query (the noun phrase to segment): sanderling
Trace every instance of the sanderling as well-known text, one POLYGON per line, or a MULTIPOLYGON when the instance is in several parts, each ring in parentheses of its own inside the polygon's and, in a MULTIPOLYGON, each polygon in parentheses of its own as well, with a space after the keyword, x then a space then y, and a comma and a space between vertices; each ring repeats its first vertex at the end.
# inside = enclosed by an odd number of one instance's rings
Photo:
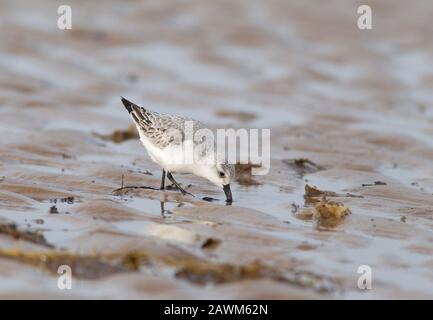
POLYGON ((214 139, 205 139, 205 142, 198 143, 186 135, 184 131, 186 121, 192 122, 194 131, 205 127, 199 121, 188 118, 173 115, 163 114, 147 110, 133 103, 122 97, 121 100, 131 116, 137 128, 141 141, 145 147, 151 159, 162 168, 161 190, 165 190, 165 176, 184 194, 188 194, 176 181, 173 177, 172 173, 191 173, 207 179, 224 190, 227 204, 232 202, 232 195, 230 187, 230 182, 234 174, 234 166, 226 161, 220 161, 221 157, 213 152, 216 152, 214 139), (184 160, 191 157, 184 153, 189 152, 191 145, 195 156, 193 161, 189 162, 184 160), (202 157, 212 158, 214 161, 200 161, 202 157))

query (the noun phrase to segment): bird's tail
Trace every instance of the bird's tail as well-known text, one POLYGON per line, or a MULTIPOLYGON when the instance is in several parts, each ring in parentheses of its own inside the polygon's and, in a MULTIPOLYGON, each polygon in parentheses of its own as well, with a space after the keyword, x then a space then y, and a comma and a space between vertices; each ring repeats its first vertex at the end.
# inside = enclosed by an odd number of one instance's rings
POLYGON ((123 97, 121 97, 121 100, 128 112, 131 113, 133 111, 133 107, 136 106, 136 105, 123 97))
POLYGON ((137 105, 122 97, 121 96, 121 100, 127 110, 133 119, 136 124, 142 124, 144 123, 151 124, 149 117, 148 111, 141 107, 137 105))

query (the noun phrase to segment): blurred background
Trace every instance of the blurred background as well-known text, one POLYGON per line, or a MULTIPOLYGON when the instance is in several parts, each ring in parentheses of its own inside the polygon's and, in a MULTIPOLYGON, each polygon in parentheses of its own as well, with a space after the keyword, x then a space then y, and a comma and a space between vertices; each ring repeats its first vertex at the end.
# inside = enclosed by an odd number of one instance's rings
POLYGON ((432 25, 433 5, 432 1, 278 1, 171 1, 29 1, 1 0, 0 5, 0 220, 0 297, 97 298, 432 298, 433 135, 433 30, 432 25), (236 201, 232 207, 200 201, 202 196, 222 197, 217 189, 196 177, 179 178, 200 198, 186 200, 174 192, 139 192, 120 197, 110 193, 122 183, 158 185, 160 170, 150 162, 136 136, 118 96, 124 97, 152 110, 194 117, 214 128, 271 128, 271 173, 262 177, 252 177, 247 171, 239 174, 233 188, 236 201), (322 226, 312 217, 298 216, 312 205, 305 199, 306 183, 328 191, 350 208, 352 214, 332 228, 322 226), (56 267, 66 260, 79 269, 77 287, 69 291, 57 290, 56 267), (375 277, 372 291, 357 289, 358 265, 369 264, 375 277), (372 6, 372 30, 359 30, 357 8, 364 3, 372 6), (65 3, 72 7, 72 30, 59 30, 57 8, 65 3), (121 255, 130 251, 141 252, 132 268, 121 255), (106 256, 113 253, 123 262, 118 265, 106 256), (153 263, 144 267, 140 262, 144 255, 153 263), (233 273, 234 265, 250 272, 233 273), (71 252, 71 256, 59 256, 59 249, 71 252), (48 255, 52 264, 40 263, 48 255), (12 230, 34 234, 27 237, 12 230), (194 269, 183 262, 192 260, 194 269))
POLYGON ((430 102, 431 70, 431 48, 429 41, 432 30, 428 18, 431 12, 430 1, 417 1, 413 4, 402 2, 373 1, 369 3, 373 9, 373 30, 359 30, 357 25, 359 1, 268 1, 220 1, 216 4, 206 1, 137 1, 94 3, 79 1, 71 2, 73 24, 72 30, 58 30, 57 25, 57 7, 63 3, 56 1, 1 1, 1 55, 3 99, 26 92, 12 101, 4 100, 4 104, 30 103, 34 106, 62 105, 76 109, 92 106, 110 107, 117 106, 120 93, 158 110, 191 108, 203 119, 219 110, 242 111, 260 114, 262 127, 267 120, 273 124, 296 123, 302 116, 298 110, 309 112, 319 104, 321 109, 340 107, 343 114, 347 108, 361 106, 367 110, 382 107, 400 112, 411 111, 430 102), (280 117, 272 116, 265 107, 272 107, 282 113, 280 117))

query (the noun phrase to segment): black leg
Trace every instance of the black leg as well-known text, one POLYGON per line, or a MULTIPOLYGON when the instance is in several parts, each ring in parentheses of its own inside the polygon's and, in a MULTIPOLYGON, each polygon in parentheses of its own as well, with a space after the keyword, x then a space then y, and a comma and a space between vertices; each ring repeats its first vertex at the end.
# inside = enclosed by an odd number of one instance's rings
POLYGON ((165 180, 166 172, 163 168, 162 174, 162 178, 161 181, 160 190, 164 190, 165 188, 165 180))
POLYGON ((183 195, 187 194, 192 195, 192 194, 184 190, 176 181, 173 177, 171 173, 172 172, 167 172, 167 178, 180 190, 183 195))

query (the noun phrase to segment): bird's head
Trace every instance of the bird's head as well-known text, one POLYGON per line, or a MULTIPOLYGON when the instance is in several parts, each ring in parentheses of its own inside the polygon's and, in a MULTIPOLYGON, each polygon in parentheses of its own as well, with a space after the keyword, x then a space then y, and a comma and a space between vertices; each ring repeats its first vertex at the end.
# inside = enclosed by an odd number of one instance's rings
POLYGON ((226 196, 226 202, 231 204, 233 200, 232 195, 230 187, 230 183, 234 175, 234 167, 232 164, 222 163, 217 163, 215 164, 206 165, 203 171, 202 176, 207 179, 211 182, 220 187, 222 187, 226 196))

